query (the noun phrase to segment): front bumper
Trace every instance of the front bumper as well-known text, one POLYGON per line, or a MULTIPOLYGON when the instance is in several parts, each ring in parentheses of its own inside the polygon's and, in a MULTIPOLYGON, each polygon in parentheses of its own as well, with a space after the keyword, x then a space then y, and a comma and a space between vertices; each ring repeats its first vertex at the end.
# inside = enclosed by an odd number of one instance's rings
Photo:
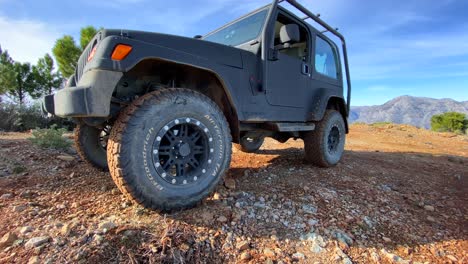
POLYGON ((45 96, 42 101, 42 110, 50 114, 62 117, 105 117, 109 116, 110 110, 110 105, 112 94, 123 73, 119 72, 95 69, 85 72, 76 86, 66 87, 60 90, 54 94, 45 96))

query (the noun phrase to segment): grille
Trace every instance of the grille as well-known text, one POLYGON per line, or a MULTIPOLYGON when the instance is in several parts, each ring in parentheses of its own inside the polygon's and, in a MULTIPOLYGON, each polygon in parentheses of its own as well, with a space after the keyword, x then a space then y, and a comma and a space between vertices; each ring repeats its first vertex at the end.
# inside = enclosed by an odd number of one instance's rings
POLYGON ((101 39, 101 32, 98 32, 95 37, 91 40, 84 50, 79 59, 76 67, 75 74, 75 80, 77 84, 80 80, 84 72, 84 70, 87 64, 87 59, 90 53, 94 46, 98 45, 101 39))

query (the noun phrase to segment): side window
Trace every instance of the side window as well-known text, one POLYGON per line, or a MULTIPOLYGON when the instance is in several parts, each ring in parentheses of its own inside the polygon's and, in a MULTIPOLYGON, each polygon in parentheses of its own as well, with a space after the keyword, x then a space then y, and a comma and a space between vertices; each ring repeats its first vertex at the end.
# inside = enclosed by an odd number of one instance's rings
POLYGON ((337 72, 337 68, 336 61, 337 63, 336 54, 331 45, 326 41, 320 37, 316 37, 315 60, 315 68, 317 72, 332 78, 338 79, 337 72))

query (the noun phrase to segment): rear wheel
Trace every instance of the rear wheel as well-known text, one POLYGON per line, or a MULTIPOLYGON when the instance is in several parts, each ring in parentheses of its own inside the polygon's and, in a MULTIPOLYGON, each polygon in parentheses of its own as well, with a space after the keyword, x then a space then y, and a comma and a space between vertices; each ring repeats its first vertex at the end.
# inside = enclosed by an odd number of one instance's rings
POLYGON ((108 161, 111 174, 116 184, 123 193, 133 200, 147 207, 164 211, 170 211, 188 208, 193 206, 210 194, 224 174, 225 170, 229 167, 231 155, 231 136, 227 122, 223 114, 216 104, 207 97, 197 92, 185 89, 166 89, 148 94, 138 99, 125 109, 121 114, 114 125, 110 136, 108 148, 108 161))
POLYGON ((243 152, 249 153, 253 153, 259 150, 262 145, 263 145, 264 141, 264 137, 262 136, 253 137, 251 136, 245 136, 240 139, 240 143, 239 144, 235 144, 235 147, 243 152))
POLYGON ((320 167, 331 167, 336 165, 341 160, 344 150, 346 132, 343 118, 339 112, 335 110, 327 110, 322 120, 318 124, 315 130, 308 132, 304 135, 305 155, 306 160, 311 163, 320 167))
POLYGON ((74 137, 75 145, 77 151, 80 156, 84 161, 97 168, 103 170, 108 170, 107 161, 107 156, 106 152, 107 142, 110 132, 111 128, 110 126, 106 126, 102 129, 81 124, 76 126, 74 133, 74 137))

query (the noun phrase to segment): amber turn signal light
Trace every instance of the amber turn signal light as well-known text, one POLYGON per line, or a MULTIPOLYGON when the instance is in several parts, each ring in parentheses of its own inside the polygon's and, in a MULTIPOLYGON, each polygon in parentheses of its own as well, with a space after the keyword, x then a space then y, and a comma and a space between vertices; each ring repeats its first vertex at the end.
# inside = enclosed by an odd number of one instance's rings
POLYGON ((123 44, 118 44, 114 49, 111 58, 114 60, 118 60, 118 61, 122 60, 131 52, 132 48, 131 46, 123 44))

